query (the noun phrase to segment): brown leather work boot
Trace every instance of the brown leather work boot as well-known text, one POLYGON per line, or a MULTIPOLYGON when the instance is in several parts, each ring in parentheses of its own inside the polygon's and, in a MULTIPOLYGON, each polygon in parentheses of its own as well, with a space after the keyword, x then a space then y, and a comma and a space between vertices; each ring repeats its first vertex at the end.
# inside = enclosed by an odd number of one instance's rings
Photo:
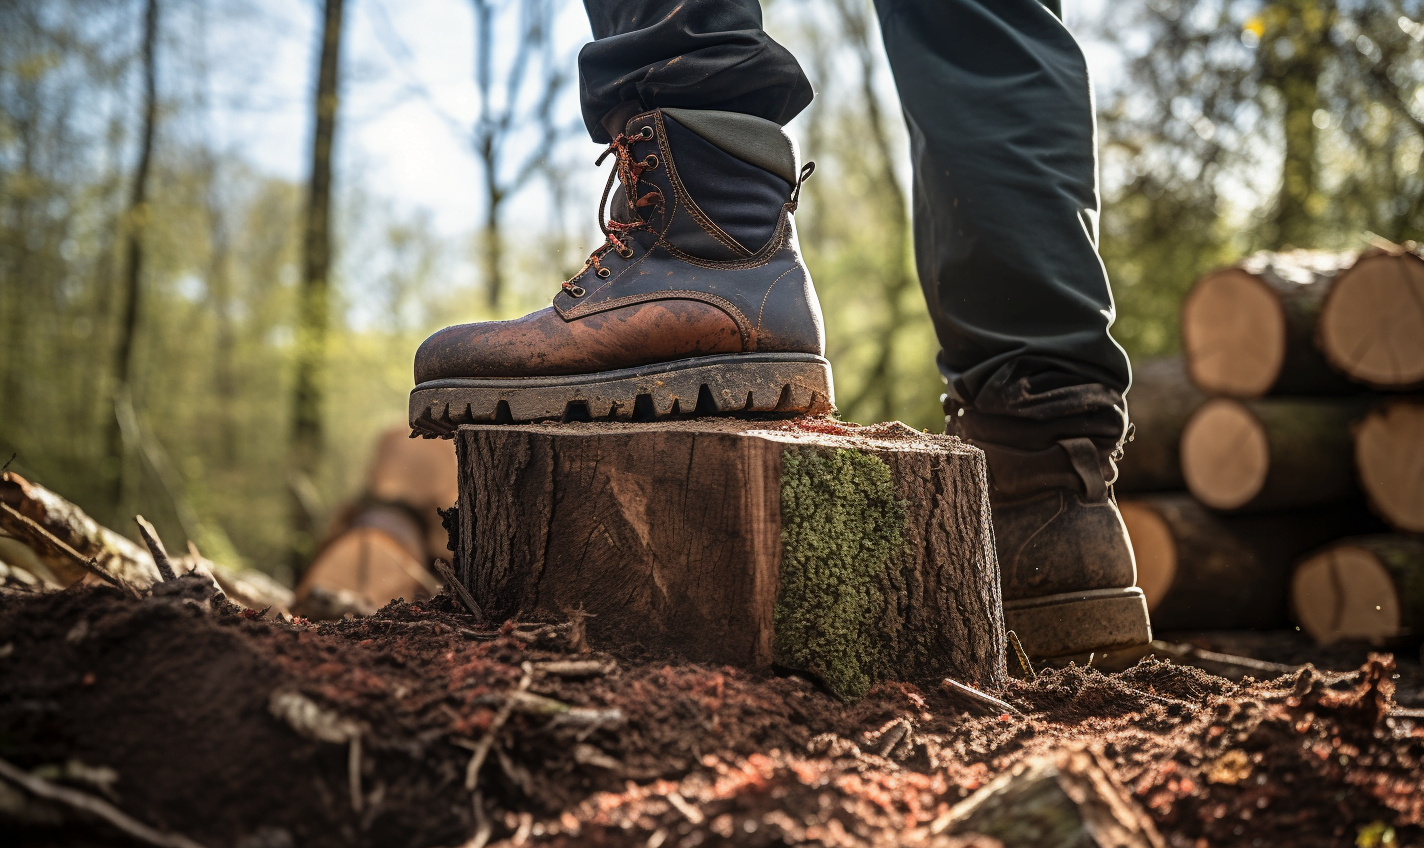
POLYGON ((660 108, 623 122, 605 154, 617 157, 599 213, 606 240, 546 308, 519 319, 451 326, 427 338, 416 354, 409 424, 424 435, 447 435, 460 423, 508 423, 555 419, 649 420, 671 414, 818 413, 833 409, 831 371, 824 352, 821 310, 797 244, 793 222, 800 186, 814 166, 798 169, 793 142, 776 123, 738 113, 660 108), (616 176, 612 220, 602 221, 602 210, 616 176))
POLYGON ((1003 594, 1006 628, 1015 631, 1031 658, 1048 658, 1092 653, 1150 643, 1151 631, 1145 597, 1135 585, 1135 560, 1125 526, 1101 467, 1099 450, 1087 437, 1061 440, 1061 453, 1045 470, 1042 452, 1018 451, 976 440, 972 442, 986 451, 993 483, 990 499, 1003 594))

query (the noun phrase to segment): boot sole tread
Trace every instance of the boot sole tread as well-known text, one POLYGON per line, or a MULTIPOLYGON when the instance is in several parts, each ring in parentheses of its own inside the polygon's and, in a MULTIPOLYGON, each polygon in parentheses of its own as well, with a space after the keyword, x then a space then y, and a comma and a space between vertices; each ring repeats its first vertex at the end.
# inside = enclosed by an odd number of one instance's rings
POLYGON ((547 421, 650 421, 662 419, 725 415, 790 417, 795 415, 826 414, 834 411, 830 362, 815 354, 767 353, 718 355, 589 374, 512 378, 443 379, 418 384, 410 394, 409 421, 413 434, 429 438, 450 437, 461 424, 524 423, 547 421))

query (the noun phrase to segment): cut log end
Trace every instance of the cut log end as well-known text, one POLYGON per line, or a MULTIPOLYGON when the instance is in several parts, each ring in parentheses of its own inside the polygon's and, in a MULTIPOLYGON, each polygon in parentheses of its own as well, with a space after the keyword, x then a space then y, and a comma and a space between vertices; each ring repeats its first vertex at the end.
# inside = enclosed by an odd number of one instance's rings
POLYGON ((1384 519, 1398 530, 1424 533, 1424 404, 1416 402, 1394 402, 1379 408, 1364 418, 1355 431, 1355 458, 1362 485, 1372 505, 1384 519))
POLYGON ((1270 467, 1270 446, 1263 425, 1245 406, 1231 400, 1217 399, 1207 403, 1190 419, 1184 429, 1181 449, 1184 477, 1191 492, 1205 504, 1217 509, 1236 509, 1252 501, 1265 485, 1270 467))
POLYGON ((1424 384, 1424 259, 1410 253, 1381 253, 1363 258, 1336 281, 1320 313, 1319 344, 1330 363, 1356 380, 1381 389, 1402 389, 1424 384))
POLYGON ((1175 579, 1178 566, 1176 549, 1171 528, 1158 512, 1145 503, 1134 501, 1122 501, 1119 506, 1130 537, 1136 562, 1138 587, 1143 591, 1149 611, 1155 610, 1169 590, 1175 579))
POLYGON ((1320 644, 1346 640, 1359 640, 1377 644, 1416 632, 1423 623, 1424 603, 1417 588, 1424 573, 1424 542, 1402 537, 1379 536, 1347 540, 1310 556, 1298 566, 1291 584, 1292 604, 1302 628, 1320 644))
POLYGON ((1205 392, 1241 397, 1255 397, 1265 394, 1277 380, 1286 356, 1286 316, 1281 304, 1266 283, 1243 270, 1233 268, 1207 276, 1196 285, 1182 305, 1182 333, 1191 379, 1205 392))

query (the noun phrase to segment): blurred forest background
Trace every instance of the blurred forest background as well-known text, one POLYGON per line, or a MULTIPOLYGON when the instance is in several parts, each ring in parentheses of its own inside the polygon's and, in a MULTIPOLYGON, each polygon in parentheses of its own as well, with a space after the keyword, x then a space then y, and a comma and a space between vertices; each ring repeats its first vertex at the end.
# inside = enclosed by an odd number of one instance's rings
MULTIPOLYGON (((276 109, 262 83, 273 43, 292 38, 293 12, 258 0, 9 0, 0 10, 0 461, 72 499, 109 526, 127 530, 136 511, 218 560, 264 569, 285 579, 341 499, 357 490, 375 434, 403 421, 413 350, 428 332, 452 322, 520 315, 543 305, 597 241, 594 208, 604 176, 577 116, 575 54, 588 33, 576 0, 453 0, 466 23, 468 96, 450 98, 415 69, 412 29, 422 23, 387 0, 328 0, 299 7, 305 50, 302 135, 244 143, 222 129, 232 116, 276 109), (469 161, 428 177, 467 181, 468 213, 453 234, 418 204, 391 201, 398 189, 365 154, 345 154, 342 140, 380 111, 413 102, 456 140, 469 161), (268 165, 277 155, 292 160, 284 175, 268 165)), ((1397 241, 1424 236, 1424 0, 1122 0, 1080 9, 1067 0, 1067 25, 1114 69, 1096 80, 1102 165, 1102 250, 1118 299, 1117 337, 1135 359, 1175 352, 1180 298, 1198 274, 1261 247, 1357 248, 1366 232, 1397 241)), ((920 428, 942 429, 934 343, 909 255, 907 144, 869 0, 775 0, 766 4, 768 30, 796 53, 819 91, 814 105, 790 127, 817 168, 798 215, 801 238, 825 308, 840 409, 853 421, 899 418, 920 428)), ((434 169, 416 145, 388 154, 409 170, 434 169)))

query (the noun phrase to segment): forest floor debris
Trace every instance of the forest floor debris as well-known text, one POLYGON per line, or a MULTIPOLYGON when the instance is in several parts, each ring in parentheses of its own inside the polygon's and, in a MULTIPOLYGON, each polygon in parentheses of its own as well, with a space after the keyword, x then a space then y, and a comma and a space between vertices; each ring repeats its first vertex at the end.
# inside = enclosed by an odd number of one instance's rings
MULTIPOLYGON (((482 626, 450 596, 389 605, 371 617, 318 624, 247 610, 213 598, 197 578, 180 578, 140 601, 104 585, 34 596, 10 594, 0 608, 0 758, 96 797, 153 831, 211 846, 610 845, 1002 845, 992 836, 964 831, 963 801, 987 785, 1062 773, 1063 786, 1109 785, 1145 816, 1167 846, 1410 844, 1424 843, 1424 718, 1394 700, 1397 682, 1418 702, 1418 664, 1410 661, 1402 679, 1390 655, 1368 655, 1351 671, 1300 669, 1268 681, 1233 681, 1152 657, 1113 674, 1081 666, 1043 669, 995 694, 1024 715, 984 710, 938 682, 881 684, 857 702, 843 703, 806 680, 588 651, 568 626, 482 626), (100 791, 69 776, 97 771, 113 776, 100 791)), ((124 844, 122 835, 100 819, 65 809, 58 826, 52 806, 0 780, 0 827, 36 844, 124 844)), ((1236 652, 1251 655, 1256 637, 1237 636, 1236 652)))

